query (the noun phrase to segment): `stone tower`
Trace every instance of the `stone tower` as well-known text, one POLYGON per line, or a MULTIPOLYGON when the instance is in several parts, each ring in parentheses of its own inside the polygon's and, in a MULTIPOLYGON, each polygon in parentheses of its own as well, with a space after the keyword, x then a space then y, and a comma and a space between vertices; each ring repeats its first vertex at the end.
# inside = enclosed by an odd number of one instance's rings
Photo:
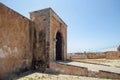
POLYGON ((35 25, 34 29, 34 33, 33 50, 33 62, 35 66, 35 68, 39 68, 43 70, 47 68, 49 68, 49 63, 52 61, 66 60, 67 54, 67 26, 59 16, 50 8, 46 8, 46 9, 35 11, 30 13, 30 17, 32 21, 35 25))

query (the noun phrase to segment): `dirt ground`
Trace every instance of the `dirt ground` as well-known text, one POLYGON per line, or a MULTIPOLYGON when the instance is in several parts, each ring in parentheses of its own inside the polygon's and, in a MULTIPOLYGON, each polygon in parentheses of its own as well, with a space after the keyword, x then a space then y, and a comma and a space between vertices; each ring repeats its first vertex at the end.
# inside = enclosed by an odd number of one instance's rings
MULTIPOLYGON (((63 74, 56 74, 56 75, 54 74, 37 73, 37 72, 36 73, 33 73, 26 76, 20 77, 20 78, 17 78, 13 80, 113 80, 113 79, 103 79, 103 78, 92 78, 92 77, 83 77, 83 76, 72 76, 72 75, 63 75, 63 74)), ((114 79, 115 80, 115 79, 114 79)))

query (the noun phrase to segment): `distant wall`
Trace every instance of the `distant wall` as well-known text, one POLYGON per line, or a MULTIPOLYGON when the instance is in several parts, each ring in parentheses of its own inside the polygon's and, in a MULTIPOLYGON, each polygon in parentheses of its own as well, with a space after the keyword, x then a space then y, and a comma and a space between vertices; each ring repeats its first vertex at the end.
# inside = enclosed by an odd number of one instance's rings
POLYGON ((29 69, 31 65, 32 57, 30 41, 31 41, 30 38, 31 40, 30 31, 30 21, 26 18, 22 16, 14 11, 8 8, 2 4, 0 2, 0 77, 6 76, 13 73, 21 71, 25 69, 29 69))
POLYGON ((106 54, 106 59, 120 59, 120 52, 118 51, 109 51, 104 53, 106 54))
POLYGON ((92 54, 87 54, 85 55, 71 55, 73 56, 68 55, 67 58, 67 59, 72 60, 87 59, 99 59, 106 58, 106 55, 102 55, 96 54, 98 55, 92 54))
POLYGON ((106 56, 104 55, 87 55, 87 58, 90 59, 99 59, 106 58, 106 56))
POLYGON ((85 55, 76 55, 72 56, 67 57, 72 60, 79 59, 87 59, 87 56, 85 55))
POLYGON ((100 59, 104 58, 109 59, 120 59, 120 51, 106 51, 108 52, 104 52, 104 54, 100 54, 90 53, 91 54, 88 53, 83 55, 79 54, 75 55, 69 55, 68 53, 67 59, 73 60, 78 59, 100 59))

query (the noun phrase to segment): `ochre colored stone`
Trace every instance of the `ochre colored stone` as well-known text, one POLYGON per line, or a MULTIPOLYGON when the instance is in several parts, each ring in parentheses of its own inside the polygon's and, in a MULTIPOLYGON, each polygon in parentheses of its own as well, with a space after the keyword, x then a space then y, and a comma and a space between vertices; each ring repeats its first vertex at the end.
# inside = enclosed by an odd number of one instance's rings
MULTIPOLYGON (((30 13, 30 18, 32 19, 27 19, 27 18, 23 16, 11 9, 5 6, 4 4, 0 3, 0 78, 7 76, 9 76, 12 74, 23 71, 29 69, 36 69, 42 71, 44 71, 49 68, 50 64, 49 66, 50 61, 55 61, 56 59, 56 54, 59 55, 61 55, 60 58, 62 60, 66 60, 67 54, 67 26, 59 17, 51 8, 43 9, 44 10, 35 11, 30 13), (58 47, 56 50, 57 41, 59 41, 58 47), (57 33, 60 33, 60 36, 58 36, 57 37, 57 33), (58 51, 59 53, 59 54, 57 53, 58 51), (60 51, 59 49, 60 47, 60 51)), ((57 56, 58 57, 59 59, 59 56, 57 56)))

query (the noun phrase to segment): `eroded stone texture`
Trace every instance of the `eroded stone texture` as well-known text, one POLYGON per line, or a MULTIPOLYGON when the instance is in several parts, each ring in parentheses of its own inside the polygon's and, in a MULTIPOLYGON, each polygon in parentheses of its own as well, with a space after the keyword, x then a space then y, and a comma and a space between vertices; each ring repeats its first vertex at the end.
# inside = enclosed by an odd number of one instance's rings
POLYGON ((30 42, 30 23, 31 21, 12 10, 8 8, 2 4, 0 2, 0 77, 2 76, 6 76, 12 73, 21 71, 25 69, 29 69, 31 66, 32 57, 30 42))
POLYGON ((49 14, 48 16, 49 12, 48 10, 43 11, 45 10, 39 10, 41 11, 37 11, 30 13, 31 15, 31 19, 35 24, 35 30, 34 37, 34 41, 33 46, 34 44, 33 51, 34 59, 33 57, 34 61, 34 64, 35 68, 41 70, 45 70, 47 62, 48 62, 49 58, 47 52, 48 49, 46 49, 47 41, 48 43, 46 35, 49 35, 45 32, 47 32, 46 28, 47 29, 49 25, 49 14))
POLYGON ((29 68, 37 69, 41 71, 46 71, 44 70, 49 69, 49 64, 51 61, 60 60, 66 60, 67 54, 67 26, 59 17, 51 8, 43 9, 44 10, 35 11, 30 13, 31 20, 28 19, 18 13, 7 7, 1 3, 0 4, 0 78, 18 72, 22 71, 26 69, 31 69, 29 68))
MULTIPOLYGON (((56 14, 51 8, 46 8, 48 9, 38 10, 40 11, 35 11, 30 13, 31 16, 31 20, 35 23, 35 40, 34 47, 34 51, 33 55, 34 53, 35 68, 38 68, 44 70, 44 69, 49 67, 49 62, 52 61, 56 60, 56 40, 57 42, 56 35, 58 33, 60 33, 61 39, 61 43, 58 44, 61 44, 61 50, 59 54, 61 54, 61 60, 66 60, 67 54, 67 26, 56 14)), ((59 53, 59 50, 58 51, 59 53)))
POLYGON ((51 9, 50 10, 50 61, 52 61, 56 60, 56 42, 57 40, 56 39, 57 33, 60 33, 62 38, 62 44, 61 42, 62 46, 62 54, 61 52, 62 56, 62 60, 66 60, 67 56, 67 26, 55 12, 51 9))

